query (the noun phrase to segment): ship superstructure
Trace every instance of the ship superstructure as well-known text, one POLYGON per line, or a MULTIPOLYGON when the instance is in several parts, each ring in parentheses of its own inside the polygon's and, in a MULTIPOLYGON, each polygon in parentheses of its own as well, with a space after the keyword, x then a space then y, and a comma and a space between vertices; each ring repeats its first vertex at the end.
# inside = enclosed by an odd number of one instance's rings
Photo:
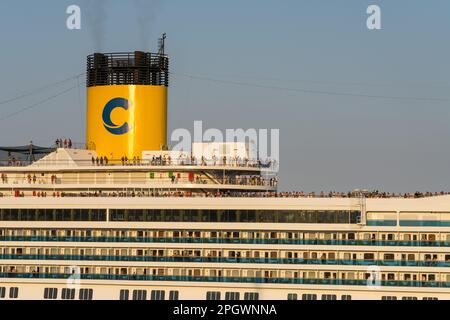
POLYGON ((133 300, 194 299, 225 300, 289 299, 293 300, 408 299, 450 299, 450 195, 415 198, 366 198, 363 192, 356 192, 349 197, 276 197, 277 179, 266 161, 231 151, 237 149, 248 150, 243 145, 210 157, 187 152, 168 151, 166 140, 168 60, 162 49, 156 54, 139 52, 123 54, 95 54, 88 58, 88 123, 86 148, 59 147, 44 157, 25 166, 10 161, 0 168, 0 299, 38 299, 89 300, 94 299, 133 300))

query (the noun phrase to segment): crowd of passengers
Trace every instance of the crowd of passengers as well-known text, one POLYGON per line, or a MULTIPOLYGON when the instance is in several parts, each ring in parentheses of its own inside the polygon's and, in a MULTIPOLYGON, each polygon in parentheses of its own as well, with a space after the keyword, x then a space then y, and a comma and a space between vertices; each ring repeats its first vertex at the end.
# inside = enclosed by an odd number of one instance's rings
MULTIPOLYGON (((243 192, 221 191, 199 193, 195 193, 190 191, 155 191, 122 191, 106 192, 102 191, 84 192, 53 192, 33 191, 32 195, 38 197, 45 197, 49 196, 58 197, 207 197, 211 198, 218 197, 238 197, 243 198, 247 197, 266 198, 353 198, 359 196, 353 192, 344 193, 334 192, 325 193, 323 192, 317 194, 313 192, 309 193, 301 192, 243 192)), ((373 191, 363 195, 367 198, 419 198, 445 195, 449 195, 449 192, 420 192, 399 194, 391 193, 382 193, 377 191, 373 191)), ((25 197, 24 193, 17 190, 14 193, 16 197, 25 197)), ((4 193, 0 193, 1 198, 4 193)))
MULTIPOLYGON (((341 192, 331 191, 327 193, 322 191, 319 193, 312 192, 308 193, 301 191, 296 191, 294 192, 285 192, 273 193, 271 192, 266 194, 267 197, 296 198, 302 198, 306 197, 317 198, 350 198, 354 197, 360 193, 354 192, 341 192)), ((364 197, 367 198, 419 198, 435 196, 444 195, 449 195, 450 192, 423 192, 397 193, 383 192, 376 190, 372 191, 364 192, 364 197)))
POLYGON ((169 166, 173 165, 186 166, 190 165, 195 166, 221 166, 226 165, 246 167, 255 167, 262 168, 260 167, 268 168, 275 165, 275 161, 269 160, 264 162, 260 160, 255 161, 247 158, 236 157, 228 158, 225 156, 220 159, 216 157, 208 159, 203 156, 200 158, 193 156, 189 157, 181 156, 178 158, 174 159, 169 155, 164 155, 154 156, 149 160, 142 160, 139 156, 131 158, 129 158, 125 155, 120 158, 120 161, 103 156, 99 157, 92 157, 91 161, 94 166, 104 166, 113 165, 119 162, 123 166, 149 165, 154 166, 169 166))

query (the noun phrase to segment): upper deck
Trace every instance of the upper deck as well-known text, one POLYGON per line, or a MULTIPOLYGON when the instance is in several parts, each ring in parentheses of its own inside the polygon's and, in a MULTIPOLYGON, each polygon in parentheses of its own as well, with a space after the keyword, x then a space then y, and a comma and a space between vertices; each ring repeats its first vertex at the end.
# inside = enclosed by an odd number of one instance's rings
POLYGON ((252 162, 245 159, 197 159, 193 157, 173 159, 169 156, 154 156, 149 159, 123 159, 109 160, 105 158, 99 159, 95 151, 79 149, 58 148, 56 151, 29 165, 23 166, 19 163, 10 161, 0 168, 1 176, 0 191, 3 196, 34 196, 41 193, 44 197, 56 193, 71 193, 72 197, 83 192, 166 192, 182 192, 188 195, 193 193, 224 192, 261 192, 276 191, 277 185, 277 179, 269 167, 257 162, 252 162))

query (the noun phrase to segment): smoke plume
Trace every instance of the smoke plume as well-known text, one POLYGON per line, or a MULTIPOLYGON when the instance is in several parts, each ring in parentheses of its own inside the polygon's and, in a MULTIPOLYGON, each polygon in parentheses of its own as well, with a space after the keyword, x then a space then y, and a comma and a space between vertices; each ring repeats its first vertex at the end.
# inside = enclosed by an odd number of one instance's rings
POLYGON ((91 34, 92 38, 94 42, 94 47, 95 51, 103 51, 104 45, 104 39, 106 28, 106 23, 108 19, 108 14, 107 9, 110 4, 110 0, 84 0, 82 6, 83 4, 83 11, 88 22, 88 28, 91 34))
POLYGON ((161 6, 161 0, 133 0, 134 5, 137 12, 137 22, 140 41, 143 50, 150 51, 151 49, 151 30, 157 14, 157 12, 161 6))

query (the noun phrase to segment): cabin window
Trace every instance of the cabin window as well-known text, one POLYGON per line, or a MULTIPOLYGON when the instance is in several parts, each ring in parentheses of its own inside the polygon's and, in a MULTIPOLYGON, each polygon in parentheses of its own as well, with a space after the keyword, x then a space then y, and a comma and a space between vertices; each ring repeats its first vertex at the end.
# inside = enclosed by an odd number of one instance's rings
POLYGON ((350 295, 342 295, 341 298, 341 300, 352 300, 352 296, 350 295))
POLYGON ((364 256, 364 260, 374 260, 375 258, 373 253, 365 253, 364 256))
POLYGON ((393 254, 384 254, 384 260, 395 260, 395 255, 393 254))
POLYGON ((179 300, 179 291, 173 291, 173 290, 169 292, 169 300, 179 300))
POLYGON ((75 297, 75 289, 63 288, 62 291, 61 295, 61 299, 66 300, 73 300, 75 297))
POLYGON ((92 300, 93 298, 93 289, 80 289, 79 292, 79 300, 92 300))
POLYGON ((298 300, 298 295, 295 293, 290 293, 289 295, 288 293, 287 300, 298 300))
POLYGON ((129 300, 129 290, 120 290, 120 300, 129 300))
POLYGON ((324 300, 337 300, 337 296, 336 295, 326 294, 327 295, 322 295, 321 299, 324 300))
POLYGON ((240 293, 238 292, 226 292, 225 296, 225 300, 240 300, 240 293))
POLYGON ((315 294, 303 294, 302 296, 302 300, 317 300, 317 295, 315 294))
POLYGON ((45 288, 44 291, 44 299, 57 299, 57 295, 58 289, 56 288, 45 288))
POLYGON ((133 300, 147 300, 147 290, 133 290, 133 300))
POLYGON ((259 293, 250 292, 246 292, 244 295, 244 300, 259 300, 259 293))
POLYGON ((165 291, 163 290, 152 290, 151 293, 151 300, 165 300, 165 291))
POLYGON ((13 299, 17 299, 18 298, 18 294, 19 288, 17 287, 11 287, 10 290, 9 294, 9 298, 13 299))
POLYGON ((221 296, 221 293, 217 291, 208 291, 206 294, 206 300, 220 300, 221 296))

